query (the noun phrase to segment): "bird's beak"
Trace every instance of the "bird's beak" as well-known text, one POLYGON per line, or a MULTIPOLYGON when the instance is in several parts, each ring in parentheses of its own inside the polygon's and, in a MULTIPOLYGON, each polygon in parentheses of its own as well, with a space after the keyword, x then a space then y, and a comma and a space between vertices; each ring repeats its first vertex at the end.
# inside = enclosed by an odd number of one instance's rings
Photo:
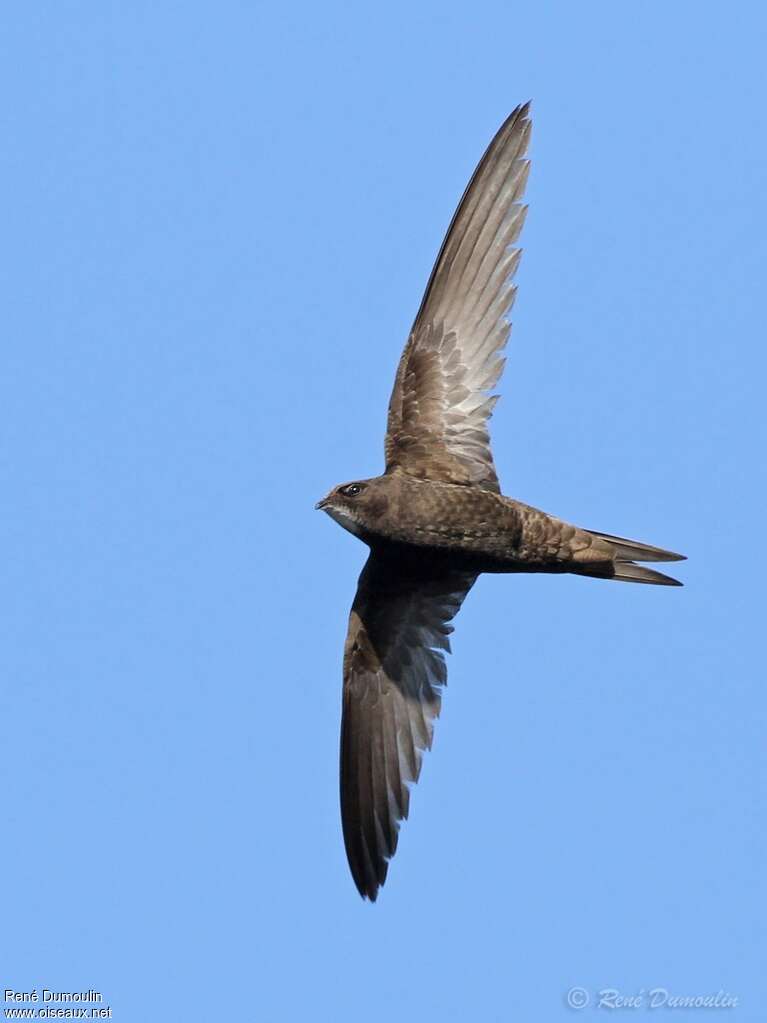
POLYGON ((323 510, 327 502, 327 497, 315 503, 315 510, 323 510))

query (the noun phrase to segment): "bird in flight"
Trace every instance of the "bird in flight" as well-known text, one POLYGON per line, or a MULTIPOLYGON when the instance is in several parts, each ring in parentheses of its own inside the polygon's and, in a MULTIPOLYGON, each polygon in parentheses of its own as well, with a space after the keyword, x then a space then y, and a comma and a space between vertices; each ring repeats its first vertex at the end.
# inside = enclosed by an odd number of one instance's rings
POLYGON ((344 656, 340 768, 341 811, 346 852, 353 879, 362 897, 375 900, 397 846, 400 821, 408 816, 410 785, 418 780, 423 752, 431 747, 434 719, 439 715, 453 618, 480 573, 563 573, 646 584, 681 585, 678 581, 636 562, 683 561, 683 556, 649 545, 576 526, 501 494, 490 446, 488 423, 497 397, 489 394, 501 375, 520 250, 515 247, 527 210, 520 202, 528 175, 529 103, 514 110, 495 135, 471 179, 449 227, 399 363, 388 412, 384 475, 337 486, 316 505, 370 548, 350 613, 344 656))

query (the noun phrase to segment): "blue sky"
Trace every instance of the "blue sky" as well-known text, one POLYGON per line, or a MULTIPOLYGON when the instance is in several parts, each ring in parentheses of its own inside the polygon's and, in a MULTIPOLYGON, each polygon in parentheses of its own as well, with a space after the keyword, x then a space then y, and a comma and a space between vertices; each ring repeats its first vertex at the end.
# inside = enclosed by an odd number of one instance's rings
POLYGON ((761 5, 427 3, 287 5, 60 1, 9 6, 0 36, 3 226, 0 400, 2 435, 0 646, 2 745, 2 987, 101 991, 116 1020, 542 1020, 601 1017, 596 991, 735 994, 739 1023, 765 1019, 765 983, 764 400, 765 217, 764 12, 761 5), (312 506, 335 483, 380 472, 386 406, 398 357, 448 220, 478 157, 507 112, 533 98, 533 165, 514 327, 492 435, 504 492, 582 525, 685 551, 684 590, 624 586, 577 578, 482 578, 458 617, 442 718, 385 889, 374 907, 359 900, 346 868, 336 803, 342 639, 364 548, 312 506), (584 987, 592 1004, 577 1013, 564 1000, 572 985, 584 987))

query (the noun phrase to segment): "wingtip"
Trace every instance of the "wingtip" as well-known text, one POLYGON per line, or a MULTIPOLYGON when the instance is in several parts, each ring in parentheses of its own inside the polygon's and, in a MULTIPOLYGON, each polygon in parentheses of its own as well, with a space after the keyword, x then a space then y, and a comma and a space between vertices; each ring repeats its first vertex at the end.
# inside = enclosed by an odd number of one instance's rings
POLYGON ((358 882, 356 878, 353 878, 358 893, 362 901, 365 902, 375 903, 379 893, 381 885, 376 883, 367 886, 358 882))
POLYGON ((497 134, 498 135, 515 125, 520 124, 527 125, 531 124, 530 112, 531 108, 531 99, 524 103, 518 104, 504 120, 497 134))
POLYGON ((512 115, 513 118, 518 121, 525 122, 530 125, 531 121, 531 109, 532 101, 529 100, 516 107, 512 115))

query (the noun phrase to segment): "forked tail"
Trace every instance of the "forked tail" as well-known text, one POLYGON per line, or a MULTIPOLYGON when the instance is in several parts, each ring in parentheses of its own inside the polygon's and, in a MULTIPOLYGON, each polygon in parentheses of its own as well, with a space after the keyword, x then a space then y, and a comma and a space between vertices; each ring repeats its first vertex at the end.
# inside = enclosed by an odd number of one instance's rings
POLYGON ((579 574, 638 583, 678 586, 684 585, 677 580, 660 572, 645 567, 635 562, 669 562, 686 560, 686 556, 624 538, 589 530, 596 541, 591 548, 592 558, 596 551, 604 552, 609 560, 586 562, 579 569, 579 574))

